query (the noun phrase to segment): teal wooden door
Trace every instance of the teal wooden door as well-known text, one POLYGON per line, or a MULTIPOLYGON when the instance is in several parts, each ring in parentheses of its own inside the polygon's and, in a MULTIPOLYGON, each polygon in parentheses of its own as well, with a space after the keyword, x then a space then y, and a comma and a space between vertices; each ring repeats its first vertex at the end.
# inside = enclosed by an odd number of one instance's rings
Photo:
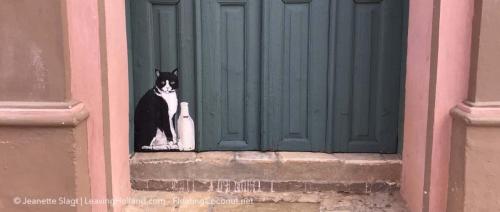
POLYGON ((265 97, 263 102, 267 116, 263 117, 265 132, 263 148, 270 150, 310 151, 324 151, 326 146, 327 95, 329 12, 329 1, 293 0, 276 1, 272 0, 264 0, 264 6, 263 17, 265 21, 263 30, 264 40, 263 70, 264 74, 265 97))
POLYGON ((369 152, 392 153, 397 152, 398 126, 398 119, 400 99, 400 78, 403 67, 402 61, 404 29, 403 17, 406 3, 400 0, 337 0, 331 6, 331 13, 336 15, 331 19, 330 36, 330 59, 328 118, 328 125, 327 143, 329 151, 340 152, 369 152))
POLYGON ((199 113, 201 118, 198 122, 201 127, 199 146, 201 150, 259 150, 260 136, 260 49, 259 45, 260 39, 260 1, 221 0, 215 1, 204 1, 198 1, 200 8, 200 25, 201 67, 198 71, 199 75, 199 113))
POLYGON ((137 101, 153 84, 153 67, 169 70, 179 66, 181 82, 181 101, 190 101, 192 115, 196 122, 198 151, 219 150, 306 151, 331 152, 370 152, 393 153, 397 151, 400 92, 405 25, 403 21, 407 3, 402 0, 164 0, 132 0, 130 4, 133 93, 132 100, 137 101))

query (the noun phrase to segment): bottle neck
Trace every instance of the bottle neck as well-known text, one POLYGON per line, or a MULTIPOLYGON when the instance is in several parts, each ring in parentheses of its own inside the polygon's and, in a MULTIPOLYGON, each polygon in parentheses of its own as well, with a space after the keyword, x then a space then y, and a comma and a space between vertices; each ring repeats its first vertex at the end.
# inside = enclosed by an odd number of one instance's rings
POLYGON ((183 116, 189 116, 189 112, 188 105, 187 103, 181 103, 180 111, 180 115, 183 116))

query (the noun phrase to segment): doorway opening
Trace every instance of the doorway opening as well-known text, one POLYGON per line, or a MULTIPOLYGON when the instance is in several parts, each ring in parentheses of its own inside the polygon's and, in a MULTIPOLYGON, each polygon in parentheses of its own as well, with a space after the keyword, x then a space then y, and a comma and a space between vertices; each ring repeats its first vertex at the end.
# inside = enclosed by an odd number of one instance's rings
POLYGON ((261 0, 257 1, 213 0, 142 0, 128 2, 128 17, 130 69, 131 143, 133 147, 133 110, 141 97, 154 86, 154 68, 168 71, 178 68, 180 81, 179 100, 190 103, 190 113, 196 123, 196 151, 234 150, 338 152, 395 153, 401 148, 403 96, 408 2, 399 0, 341 1, 287 1, 261 0))

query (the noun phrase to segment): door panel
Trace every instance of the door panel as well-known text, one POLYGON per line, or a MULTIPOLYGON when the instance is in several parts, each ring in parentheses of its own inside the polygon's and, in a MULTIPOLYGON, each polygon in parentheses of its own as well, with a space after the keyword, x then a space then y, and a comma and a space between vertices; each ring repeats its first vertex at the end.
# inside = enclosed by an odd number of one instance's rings
POLYGON ((202 78, 199 84, 201 88, 201 105, 202 116, 200 142, 202 150, 257 150, 260 142, 260 130, 259 121, 260 117, 259 102, 260 79, 259 50, 260 28, 259 7, 259 1, 218 0, 220 1, 211 0, 209 1, 200 1, 201 24, 202 66, 198 71, 202 78))
POLYGON ((330 151, 341 152, 371 152, 392 153, 396 152, 397 144, 397 130, 400 80, 402 47, 402 1, 398 0, 370 1, 358 1, 359 3, 338 0, 332 7, 336 15, 335 19, 336 31, 331 39, 336 40, 334 50, 335 54, 332 59, 335 63, 333 72, 335 77, 330 79, 336 83, 330 90, 333 100, 332 132, 328 138, 333 144, 330 151))
POLYGON ((263 144, 264 149, 273 150, 320 151, 325 148, 327 97, 328 46, 328 42, 329 14, 329 1, 316 1, 304 0, 284 1, 264 0, 264 24, 264 54, 264 66, 263 71, 266 76, 264 80, 265 88, 263 95, 268 97, 264 101, 266 113, 265 121, 266 131, 265 138, 267 142, 263 144))
POLYGON ((177 9, 177 4, 168 4, 164 5, 160 4, 156 4, 152 6, 153 12, 153 36, 154 46, 153 44, 155 59, 155 67, 160 67, 164 71, 169 71, 173 70, 178 67, 178 51, 179 41, 177 35, 178 30, 177 9))

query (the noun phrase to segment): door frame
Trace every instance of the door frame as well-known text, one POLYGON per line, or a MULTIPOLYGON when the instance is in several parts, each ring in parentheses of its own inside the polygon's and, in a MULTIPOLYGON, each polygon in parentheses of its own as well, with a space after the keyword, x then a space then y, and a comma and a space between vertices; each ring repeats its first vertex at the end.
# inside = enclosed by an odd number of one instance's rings
MULTIPOLYGON (((401 62, 399 106, 397 144, 397 153, 399 154, 403 151, 404 138, 403 140, 404 130, 405 92, 406 72, 407 48, 408 18, 409 20, 409 0, 403 0, 403 30, 401 35, 403 44, 401 52, 402 58, 401 62)), ((126 26, 128 48, 129 84, 129 96, 130 100, 129 109, 130 107, 129 116, 130 127, 129 136, 129 148, 131 156, 134 152, 133 147, 134 110, 135 106, 134 104, 133 61, 132 35, 131 24, 131 0, 125 0, 126 26)), ((199 0, 193 0, 195 19, 194 18, 195 26, 193 30, 195 45, 194 49, 195 65, 194 84, 202 80, 198 70, 201 66, 201 47, 199 39, 201 36, 201 21, 199 0)), ((191 108, 193 116, 197 116, 195 124, 199 126, 203 118, 201 107, 191 108)), ((196 151, 200 151, 199 146, 202 141, 199 139, 201 136, 201 128, 197 127, 196 130, 196 151)), ((191 95, 194 96, 197 103, 201 100, 201 95, 196 95, 201 92, 200 86, 195 86, 196 88, 195 93, 191 95)), ((270 150, 269 145, 261 139, 261 145, 262 151, 270 150)), ((333 146, 330 141, 325 144, 328 153, 333 153, 333 146)), ((264 130, 267 124, 262 120, 261 128, 261 132, 265 134, 264 130)), ((150 0, 157 2, 169 2, 176 1, 178 0, 150 0)))

